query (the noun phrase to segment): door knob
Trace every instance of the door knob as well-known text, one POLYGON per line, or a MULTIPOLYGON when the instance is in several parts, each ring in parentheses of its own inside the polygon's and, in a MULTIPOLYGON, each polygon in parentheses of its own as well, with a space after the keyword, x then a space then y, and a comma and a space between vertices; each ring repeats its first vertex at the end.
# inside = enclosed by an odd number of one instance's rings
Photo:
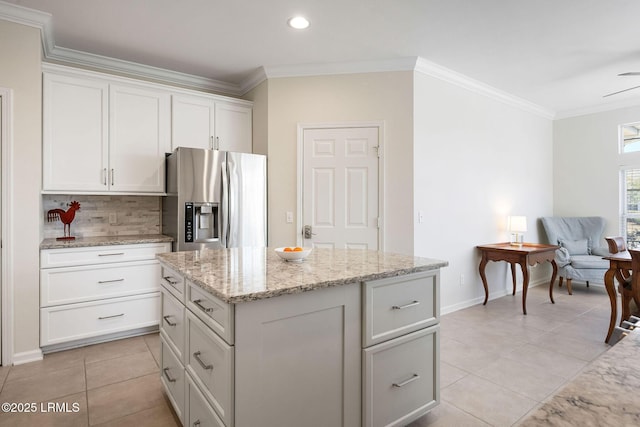
POLYGON ((310 225, 304 225, 303 230, 303 235, 305 239, 311 239, 313 235, 316 235, 316 233, 313 233, 312 230, 312 226, 310 225))

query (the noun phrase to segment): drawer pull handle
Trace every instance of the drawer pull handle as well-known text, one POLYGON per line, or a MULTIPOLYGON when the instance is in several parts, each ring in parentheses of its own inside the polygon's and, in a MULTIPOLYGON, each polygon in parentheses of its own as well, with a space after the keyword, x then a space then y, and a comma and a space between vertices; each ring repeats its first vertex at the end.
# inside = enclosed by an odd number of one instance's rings
POLYGON ((170 316, 168 314, 167 316, 163 316, 163 318, 168 325, 174 327, 178 324, 177 323, 171 322, 169 319, 170 316))
POLYGON ((165 279, 169 284, 174 285, 178 284, 178 280, 177 282, 172 276, 164 276, 163 279, 165 279))
POLYGON ((169 369, 168 367, 163 369, 164 374, 167 380, 172 383, 177 381, 176 380, 176 379, 171 377, 169 374, 169 369))
POLYGON ((199 419, 197 420, 193 423, 193 427, 197 427, 200 426, 201 423, 199 419))
POLYGON ((207 364, 204 363, 200 357, 201 353, 200 351, 197 351, 193 353, 193 357, 196 359, 203 369, 208 370, 209 370, 213 369, 213 365, 207 364))
POLYGON ((398 388, 400 388, 410 383, 419 379, 421 377, 417 374, 412 374, 414 375, 410 378, 400 383, 393 383, 392 386, 398 388))
POLYGON ((113 318, 120 317, 124 316, 124 313, 122 313, 120 314, 108 316, 98 317, 99 320, 101 320, 113 318))
POLYGON ((124 278, 122 278, 118 279, 110 280, 98 281, 98 284, 105 284, 110 283, 121 282, 125 280, 124 278))
POLYGON ((209 307, 205 307, 205 306, 201 304, 202 299, 198 299, 193 301, 194 304, 203 311, 207 313, 210 313, 214 311, 215 309, 216 308, 209 307))
POLYGON ((413 302, 400 306, 395 305, 391 307, 395 310, 400 310, 415 306, 419 305, 420 303, 419 301, 415 300, 413 302))
POLYGON ((119 252, 121 253, 111 253, 99 254, 97 255, 101 257, 104 256, 117 256, 126 254, 123 252, 119 252))

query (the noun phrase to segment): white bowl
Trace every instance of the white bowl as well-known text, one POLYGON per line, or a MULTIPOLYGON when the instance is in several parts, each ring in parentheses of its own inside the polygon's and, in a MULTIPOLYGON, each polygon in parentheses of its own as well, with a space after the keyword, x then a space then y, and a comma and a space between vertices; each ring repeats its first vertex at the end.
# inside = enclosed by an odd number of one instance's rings
POLYGON ((284 251, 285 247, 281 247, 275 249, 276 254, 281 258, 287 261, 301 261, 305 258, 312 252, 312 248, 305 248, 301 251, 284 251))

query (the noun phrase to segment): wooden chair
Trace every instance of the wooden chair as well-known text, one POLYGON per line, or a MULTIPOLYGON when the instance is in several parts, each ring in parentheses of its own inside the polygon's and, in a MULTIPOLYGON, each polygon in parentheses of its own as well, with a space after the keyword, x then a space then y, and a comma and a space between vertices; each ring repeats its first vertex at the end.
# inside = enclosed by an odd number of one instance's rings
POLYGON ((632 299, 633 299, 637 307, 640 308, 640 250, 627 249, 632 259, 632 268, 629 277, 625 277, 625 281, 619 284, 619 290, 621 297, 622 312, 620 324, 629 320, 631 313, 629 305, 632 299))

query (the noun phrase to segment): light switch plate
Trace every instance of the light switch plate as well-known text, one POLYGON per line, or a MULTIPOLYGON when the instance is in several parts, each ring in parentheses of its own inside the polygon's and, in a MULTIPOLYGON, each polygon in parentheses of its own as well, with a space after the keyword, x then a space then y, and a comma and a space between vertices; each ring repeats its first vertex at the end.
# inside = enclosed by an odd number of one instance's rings
POLYGON ((293 212, 286 212, 286 222, 289 223, 293 223, 293 212))

